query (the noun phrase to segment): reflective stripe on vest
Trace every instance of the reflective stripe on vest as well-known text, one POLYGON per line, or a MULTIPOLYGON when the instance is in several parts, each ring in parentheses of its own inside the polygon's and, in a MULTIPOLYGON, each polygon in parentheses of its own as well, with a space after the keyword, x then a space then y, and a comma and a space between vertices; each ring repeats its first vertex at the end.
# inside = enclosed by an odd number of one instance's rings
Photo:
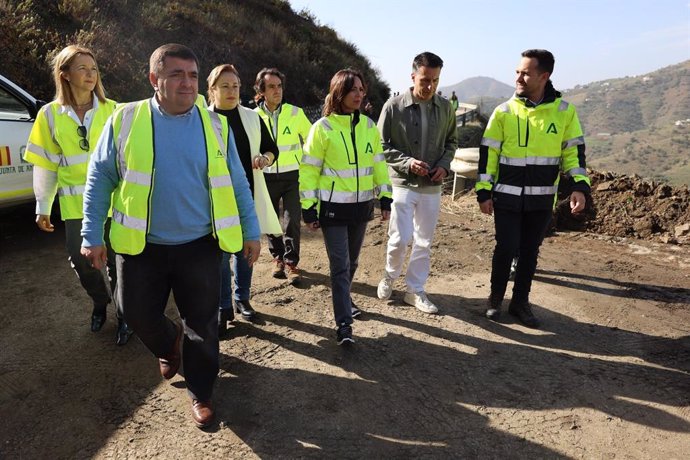
POLYGON ((319 199, 322 201, 328 201, 336 203, 352 203, 365 202, 374 199, 374 195, 373 190, 354 192, 334 191, 321 189, 319 191, 319 199))
POLYGON ((234 227, 240 226, 240 216, 230 216, 229 217, 221 218, 215 221, 217 231, 234 227))
POLYGON ((58 194, 60 197, 67 196, 76 196, 83 195, 85 188, 83 184, 78 186, 62 186, 58 187, 58 194))
POLYGON ((503 184, 497 184, 494 188, 494 192, 505 193, 511 195, 517 196, 521 196, 524 191, 524 195, 529 195, 533 196, 538 195, 554 195, 557 191, 558 187, 557 185, 551 186, 528 186, 522 187, 514 186, 503 184))
POLYGON ((113 209, 112 217, 112 221, 125 227, 141 231, 143 232, 146 231, 147 223, 145 219, 141 219, 125 215, 117 209, 113 209))
POLYGON ((373 167, 363 167, 365 168, 351 169, 339 169, 325 168, 321 171, 323 176, 331 176, 343 178, 351 178, 356 177, 373 175, 373 167))
POLYGON ((61 155, 51 153, 47 151, 41 147, 33 143, 28 142, 26 148, 27 149, 54 164, 59 165, 61 160, 61 155))
POLYGON ((303 156, 302 161, 304 163, 318 168, 322 167, 323 163, 323 160, 315 157, 311 155, 305 153, 303 156))
POLYGON ((491 147, 495 149, 500 150, 502 145, 502 142, 492 139, 484 137, 481 140, 481 145, 491 147))
POLYGON ((587 172, 585 168, 581 168, 577 167, 578 168, 572 168, 564 173, 572 177, 576 175, 580 175, 585 176, 587 175, 587 172))
POLYGON ((500 156, 499 163, 505 165, 523 167, 530 165, 549 166, 555 165, 559 165, 561 160, 560 156, 558 157, 553 157, 533 156, 521 158, 508 157, 504 156, 500 156))
POLYGON ((324 117, 319 120, 318 123, 322 125, 325 131, 332 131, 333 129, 332 127, 326 118, 324 117))
POLYGON ((66 167, 73 166, 85 163, 88 163, 90 156, 86 153, 82 154, 68 155, 62 155, 60 159, 59 166, 66 167))
POLYGON ((524 186, 524 195, 554 195, 557 191, 558 188, 556 184, 553 186, 524 186))
POLYGON ((522 187, 514 186, 510 185, 502 184, 499 183, 494 186, 494 191, 497 192, 504 193, 517 196, 521 196, 522 194, 522 187))
POLYGON ((579 145, 584 145, 585 141, 583 136, 580 136, 575 138, 566 140, 562 144, 562 150, 565 150, 574 146, 579 145))
POLYGON ((289 145, 283 145, 279 146, 279 152, 287 152, 291 151, 298 150, 302 147, 301 146, 300 144, 293 144, 289 145))
POLYGON ((304 191, 300 192, 300 198, 303 199, 312 199, 317 198, 317 196, 316 191, 312 190, 308 190, 310 191, 304 191))

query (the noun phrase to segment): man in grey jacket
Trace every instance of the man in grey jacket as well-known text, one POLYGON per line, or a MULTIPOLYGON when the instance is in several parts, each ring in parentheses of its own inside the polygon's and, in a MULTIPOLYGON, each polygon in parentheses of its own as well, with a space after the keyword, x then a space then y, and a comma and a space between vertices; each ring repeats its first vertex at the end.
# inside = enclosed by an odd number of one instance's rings
POLYGON ((443 62, 441 58, 430 52, 423 52, 413 59, 412 88, 388 100, 382 110, 378 125, 393 187, 393 200, 387 248, 385 275, 378 285, 377 295, 381 299, 390 299, 394 280, 401 275, 408 243, 413 242, 406 277, 406 291, 403 301, 426 313, 434 314, 439 310, 427 297, 424 288, 430 269, 430 251, 439 213, 443 179, 448 175, 457 144, 456 119, 450 102, 436 94, 443 62))

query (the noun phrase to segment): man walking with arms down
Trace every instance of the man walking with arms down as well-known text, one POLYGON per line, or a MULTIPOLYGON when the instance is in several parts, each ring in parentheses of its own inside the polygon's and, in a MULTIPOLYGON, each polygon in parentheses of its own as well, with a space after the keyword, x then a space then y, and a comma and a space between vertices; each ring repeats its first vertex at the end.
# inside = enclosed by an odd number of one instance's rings
POLYGON ((149 79, 155 92, 154 97, 119 107, 106 125, 89 168, 85 193, 82 253, 98 268, 105 258, 102 227, 112 200, 112 221, 110 240, 115 253, 118 278, 117 293, 126 321, 158 359, 161 375, 166 379, 173 378, 184 360, 184 375, 192 403, 192 415, 197 427, 208 427, 214 419, 211 397, 219 366, 218 317, 221 250, 232 253, 243 250, 250 266, 259 256, 259 228, 246 176, 225 118, 194 105, 198 91, 198 61, 193 51, 183 45, 170 44, 159 47, 151 56, 149 79), (171 289, 183 323, 178 325, 165 316, 164 312, 171 289))
POLYGON ((583 134, 574 106, 561 99, 561 93, 555 90, 550 79, 554 66, 554 56, 547 50, 531 49, 524 52, 516 71, 516 92, 512 98, 495 109, 489 121, 481 143, 476 190, 480 209, 484 214, 494 215, 496 244, 492 260, 491 289, 486 316, 493 321, 498 320, 510 273, 511 262, 515 254, 519 255, 512 296, 508 311, 528 327, 539 327, 539 320, 533 315, 529 301, 529 294, 533 277, 536 270, 538 251, 551 220, 561 169, 568 176, 572 190, 570 201, 571 213, 578 213, 585 209, 585 194, 590 190, 585 161, 585 148, 583 134))
POLYGON ((382 110, 378 125, 393 187, 393 199, 384 278, 379 283, 377 292, 379 299, 390 299, 393 282, 401 274, 408 244, 412 241, 412 249, 405 279, 407 288, 403 301, 426 313, 437 313, 438 309, 427 297, 424 288, 430 269, 430 251, 439 213, 443 179, 449 174, 451 162, 457 147, 456 118, 450 102, 436 94, 443 62, 439 56, 425 51, 413 59, 412 88, 388 100, 382 110))
POLYGON ((275 261, 273 276, 277 278, 287 278, 290 285, 298 284, 302 276, 298 267, 300 255, 300 242, 301 208, 299 192, 299 168, 303 153, 303 145, 312 126, 301 108, 283 102, 283 96, 285 77, 277 68, 264 68, 257 75, 254 88, 256 92, 257 104, 257 111, 271 133, 280 153, 274 164, 264 169, 264 176, 275 212, 283 222, 284 235, 268 235, 269 250, 275 261), (280 204, 282 199, 283 211, 281 215, 280 204))

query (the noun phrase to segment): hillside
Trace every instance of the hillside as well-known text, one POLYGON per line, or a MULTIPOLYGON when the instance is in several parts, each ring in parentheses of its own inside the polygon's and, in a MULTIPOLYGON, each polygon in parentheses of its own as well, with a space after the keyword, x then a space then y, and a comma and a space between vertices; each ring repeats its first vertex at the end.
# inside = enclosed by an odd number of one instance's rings
POLYGON ((597 169, 613 170, 619 173, 635 174, 654 179, 666 180, 678 184, 690 184, 690 123, 675 123, 690 119, 690 60, 682 63, 664 68, 645 75, 606 80, 575 87, 564 94, 565 98, 576 105, 585 131, 588 148, 589 165, 597 169))
POLYGON ((285 100, 303 106, 319 106, 326 94, 331 76, 343 67, 357 67, 364 73, 369 85, 368 97, 375 107, 381 107, 390 94, 388 86, 354 44, 342 40, 333 29, 321 25, 308 13, 296 14, 285 0, 172 1, 152 0, 145 2, 97 2, 89 0, 52 1, 48 0, 29 0, 18 2, 0 0, 0 49, 13 51, 2 55, 2 73, 26 88, 39 98, 51 101, 54 91, 48 62, 53 54, 68 44, 77 42, 92 48, 96 54, 109 97, 122 101, 133 100, 150 96, 151 88, 147 81, 148 59, 154 49, 164 43, 175 42, 186 44, 196 52, 200 60, 200 91, 205 93, 205 78, 214 66, 226 62, 235 64, 239 69, 243 84, 240 97, 245 101, 254 95, 252 88, 256 73, 263 67, 279 67, 287 76, 285 100))
POLYGON ((482 97, 499 98, 506 99, 513 94, 515 88, 492 78, 479 76, 466 79, 456 84, 439 88, 442 93, 449 96, 454 90, 460 101, 467 102, 472 102, 482 97))

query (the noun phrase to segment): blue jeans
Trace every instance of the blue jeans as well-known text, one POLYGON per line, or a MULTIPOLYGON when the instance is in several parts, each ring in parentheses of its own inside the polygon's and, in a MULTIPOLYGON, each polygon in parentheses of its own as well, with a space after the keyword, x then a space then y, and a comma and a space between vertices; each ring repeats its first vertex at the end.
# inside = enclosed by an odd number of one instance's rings
POLYGON ((232 254, 223 252, 221 264, 221 281, 219 309, 232 309, 232 300, 249 300, 250 294, 250 290, 253 268, 249 266, 247 260, 240 251, 232 254), (232 275, 234 272, 234 291, 232 284, 232 275), (230 260, 232 257, 232 269, 230 266, 230 260))
POLYGON ((350 292, 352 280, 357 269, 359 256, 368 222, 349 222, 344 225, 328 226, 321 227, 329 260, 332 291, 332 297, 335 321, 337 326, 352 323, 352 302, 350 292))

